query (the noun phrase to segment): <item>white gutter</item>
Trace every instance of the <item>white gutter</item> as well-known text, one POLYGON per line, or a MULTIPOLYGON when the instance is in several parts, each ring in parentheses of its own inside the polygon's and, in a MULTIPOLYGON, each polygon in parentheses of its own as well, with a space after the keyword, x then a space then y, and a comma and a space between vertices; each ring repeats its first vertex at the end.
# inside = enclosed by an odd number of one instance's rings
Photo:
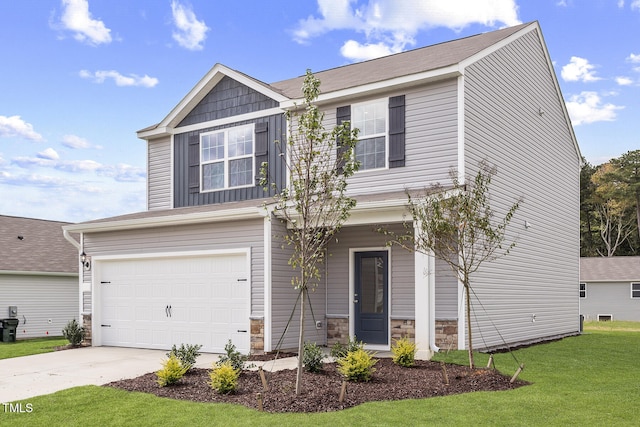
POLYGON ((63 225, 63 234, 64 238, 68 241, 75 247, 80 251, 81 247, 80 243, 78 242, 70 235, 68 230, 63 225))
POLYGON ((85 223, 63 226, 64 232, 99 232, 146 228, 176 225, 197 224, 201 223, 258 218, 262 218, 262 207, 251 206, 249 207, 216 211, 209 211, 193 213, 127 219, 102 222, 85 223))

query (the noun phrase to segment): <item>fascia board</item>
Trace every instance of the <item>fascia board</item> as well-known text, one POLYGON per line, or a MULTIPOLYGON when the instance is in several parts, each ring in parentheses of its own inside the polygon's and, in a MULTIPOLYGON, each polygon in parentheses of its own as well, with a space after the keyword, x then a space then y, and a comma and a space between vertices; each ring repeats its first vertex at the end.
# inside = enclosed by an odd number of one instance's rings
MULTIPOLYGON (((459 65, 455 64, 447 67, 415 74, 403 76, 369 84, 326 93, 321 93, 316 102, 319 105, 346 100, 352 100, 356 97, 366 95, 372 95, 393 90, 414 86, 421 84, 457 77, 461 75, 459 65)), ((304 103, 304 99, 290 99, 281 103, 281 107, 286 110, 297 108, 304 103)))
POLYGON ((124 220, 120 220, 98 223, 75 224, 66 226, 62 229, 71 232, 79 232, 84 233, 127 230, 167 226, 174 226, 203 223, 209 223, 236 220, 264 218, 264 214, 261 207, 248 207, 242 208, 210 212, 201 212, 188 214, 172 215, 148 218, 140 218, 124 220))

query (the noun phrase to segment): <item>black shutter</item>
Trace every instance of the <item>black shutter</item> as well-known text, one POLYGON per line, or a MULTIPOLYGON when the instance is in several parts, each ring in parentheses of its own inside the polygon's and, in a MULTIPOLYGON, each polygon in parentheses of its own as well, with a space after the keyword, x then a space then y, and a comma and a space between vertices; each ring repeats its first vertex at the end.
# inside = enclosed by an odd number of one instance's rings
POLYGON ((405 95, 398 96, 389 98, 389 152, 389 167, 392 168, 405 166, 405 95))
POLYGON ((269 141, 268 122, 255 123, 255 176, 256 184, 258 184, 261 178, 261 171, 262 163, 268 162, 269 141))
POLYGON ((188 139, 188 180, 189 194, 199 193, 200 189, 200 135, 191 135, 188 139))
MULTIPOLYGON (((338 107, 336 114, 337 125, 341 125, 343 122, 351 120, 351 108, 349 104, 348 106, 338 107)), ((336 141, 337 149, 337 153, 338 159, 343 159, 344 154, 347 150, 347 147, 342 146, 340 141, 336 141)), ((344 165, 344 160, 338 160, 338 166, 341 172, 344 165)))

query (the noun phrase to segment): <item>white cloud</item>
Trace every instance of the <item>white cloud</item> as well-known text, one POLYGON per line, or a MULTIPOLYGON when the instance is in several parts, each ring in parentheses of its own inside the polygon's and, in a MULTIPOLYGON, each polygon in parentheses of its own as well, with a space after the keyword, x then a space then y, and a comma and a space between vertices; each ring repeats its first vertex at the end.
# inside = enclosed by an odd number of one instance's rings
POLYGON ((566 104, 571 119, 574 126, 602 121, 614 121, 616 118, 616 111, 625 108, 609 103, 603 105, 601 98, 596 92, 585 91, 580 94, 571 96, 570 100, 566 104))
POLYGON ((561 74, 562 78, 566 81, 571 81, 592 82, 600 80, 600 78, 595 76, 595 66, 589 63, 590 62, 586 59, 574 56, 570 58, 570 63, 562 67, 561 74))
POLYGON ((634 63, 640 63, 640 54, 635 54, 632 53, 626 58, 628 62, 634 63))
POLYGON ((37 156, 38 158, 52 160, 58 160, 59 156, 57 152, 52 148, 48 148, 38 153, 37 156))
POLYGON ((45 139, 39 133, 35 132, 32 125, 22 120, 20 116, 17 115, 8 117, 0 115, 0 137, 23 137, 33 141, 42 141, 45 139))
POLYGON ((92 80, 96 83, 103 83, 108 79, 112 79, 117 86, 139 86, 151 88, 157 85, 160 81, 156 78, 150 77, 146 74, 142 77, 135 74, 130 74, 129 76, 125 76, 114 70, 102 70, 94 72, 93 73, 87 70, 81 70, 78 75, 83 78, 92 80))
POLYGON ((630 6, 632 10, 640 10, 640 0, 634 0, 631 4, 631 6, 630 6))
POLYGON ((79 41, 95 46, 104 43, 110 43, 112 39, 110 34, 111 30, 107 28, 103 22, 92 18, 87 0, 62 0, 63 11, 61 21, 63 28, 74 32, 74 38, 79 41))
POLYGON ((175 0, 171 4, 173 18, 173 22, 176 28, 172 35, 179 45, 189 50, 202 50, 206 35, 209 29, 203 20, 199 22, 192 8, 175 0))
POLYGON ((63 136, 62 140, 62 144, 68 148, 77 149, 86 149, 91 147, 91 144, 85 139, 75 135, 69 134, 63 136))
POLYGON ((320 17, 311 16, 299 22, 293 33, 293 39, 300 43, 306 43, 312 38, 334 30, 351 30, 365 34, 366 39, 365 43, 352 40, 346 41, 341 50, 342 54, 352 60, 369 59, 393 52, 397 52, 415 44, 415 36, 420 30, 437 27, 443 27, 460 30, 469 25, 476 23, 492 27, 497 25, 508 26, 520 24, 517 14, 517 6, 514 0, 460 0, 455 2, 447 0, 369 0, 360 4, 358 0, 318 0, 318 10, 320 17))
POLYGON ((621 76, 615 78, 616 83, 621 86, 628 86, 633 84, 633 80, 627 77, 621 76))

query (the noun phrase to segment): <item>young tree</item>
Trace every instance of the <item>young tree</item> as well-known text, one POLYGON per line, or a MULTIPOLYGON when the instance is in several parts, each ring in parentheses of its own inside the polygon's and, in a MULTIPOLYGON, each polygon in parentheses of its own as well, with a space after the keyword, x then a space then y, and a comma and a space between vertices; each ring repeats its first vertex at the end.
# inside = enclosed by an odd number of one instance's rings
MULTIPOLYGON (((292 284, 300 293, 300 308, 296 394, 300 395, 304 343, 305 301, 308 297, 308 292, 314 289, 320 276, 320 266, 325 260, 328 245, 349 216, 349 212, 356 204, 354 199, 346 195, 347 180, 359 168, 352 151, 357 141, 357 129, 351 130, 349 122, 340 123, 330 131, 325 130, 323 123, 324 115, 315 104, 319 94, 320 81, 308 69, 303 85, 304 104, 301 109, 294 109, 287 112, 289 135, 286 147, 286 164, 290 179, 287 186, 275 194, 275 214, 288 223, 288 233, 283 237, 286 244, 292 247, 292 254, 289 260, 290 265, 299 272, 292 279, 292 284)), ((267 165, 263 165, 262 184, 268 186, 267 165)))
POLYGON ((465 292, 469 363, 472 369, 474 365, 471 320, 471 308, 470 297, 472 290, 471 275, 478 270, 484 262, 494 260, 507 254, 515 245, 515 240, 505 244, 507 227, 519 206, 521 199, 517 200, 507 211, 502 219, 496 220, 490 205, 489 188, 492 178, 496 173, 496 169, 483 160, 473 181, 460 182, 456 170, 450 171, 453 187, 445 188, 438 184, 434 185, 426 195, 416 197, 408 193, 408 208, 412 218, 412 223, 404 223, 408 230, 405 234, 399 235, 383 230, 391 238, 390 243, 399 245, 407 250, 435 256, 448 264, 463 285, 465 292))

